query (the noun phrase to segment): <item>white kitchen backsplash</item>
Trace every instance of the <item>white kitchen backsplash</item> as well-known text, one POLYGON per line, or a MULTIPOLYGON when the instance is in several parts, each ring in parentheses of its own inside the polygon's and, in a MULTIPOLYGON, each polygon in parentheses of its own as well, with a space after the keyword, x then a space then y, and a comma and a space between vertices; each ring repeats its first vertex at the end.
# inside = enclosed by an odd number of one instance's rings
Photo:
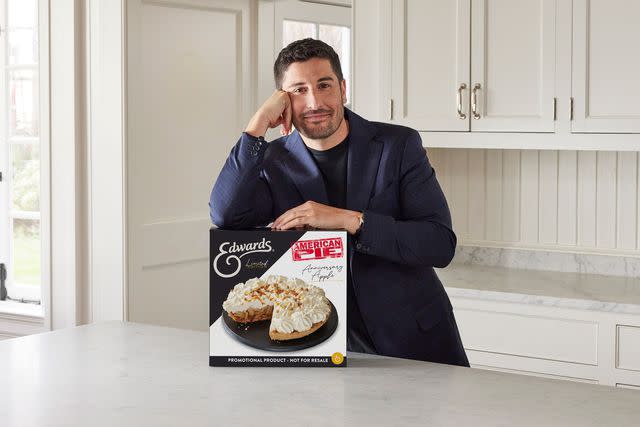
POLYGON ((613 276, 640 277, 640 258, 629 256, 616 256, 593 254, 521 249, 469 246, 458 245, 453 263, 456 264, 493 266, 510 268, 596 274, 613 276))
MULTIPOLYGON (((539 150, 500 150, 427 148, 428 154, 451 209, 454 229, 460 245, 516 248, 577 253, 591 253, 629 257, 640 257, 640 169, 638 152, 606 152, 539 150)), ((615 271, 623 271, 628 261, 621 260, 605 264, 622 265, 615 271)))

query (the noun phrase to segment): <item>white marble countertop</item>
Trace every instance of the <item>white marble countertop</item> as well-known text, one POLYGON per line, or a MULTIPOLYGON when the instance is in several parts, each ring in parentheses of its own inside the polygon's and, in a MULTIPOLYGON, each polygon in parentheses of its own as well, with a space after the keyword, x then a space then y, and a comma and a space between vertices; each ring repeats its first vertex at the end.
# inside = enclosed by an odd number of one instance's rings
POLYGON ((640 314, 640 278, 550 271, 531 270, 463 264, 451 264, 447 268, 435 270, 450 296, 492 300, 601 311, 631 314, 640 314))
POLYGON ((7 340, 0 342, 0 426, 57 426, 221 426, 356 425, 379 426, 401 425, 440 426, 636 426, 640 415, 640 395, 637 391, 406 360, 350 354, 348 368, 212 368, 208 366, 208 333, 121 322, 108 322, 7 340))

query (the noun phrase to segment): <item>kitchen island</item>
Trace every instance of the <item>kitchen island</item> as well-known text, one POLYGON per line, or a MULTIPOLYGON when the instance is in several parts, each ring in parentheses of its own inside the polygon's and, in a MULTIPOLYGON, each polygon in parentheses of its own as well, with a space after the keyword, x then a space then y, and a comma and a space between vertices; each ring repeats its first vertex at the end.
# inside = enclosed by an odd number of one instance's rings
POLYGON ((333 425, 526 426, 636 426, 640 418, 640 392, 615 388, 383 357, 349 354, 348 368, 213 368, 208 366, 208 333, 113 321, 7 340, 0 342, 0 426, 176 426, 233 425, 244 426, 333 425))

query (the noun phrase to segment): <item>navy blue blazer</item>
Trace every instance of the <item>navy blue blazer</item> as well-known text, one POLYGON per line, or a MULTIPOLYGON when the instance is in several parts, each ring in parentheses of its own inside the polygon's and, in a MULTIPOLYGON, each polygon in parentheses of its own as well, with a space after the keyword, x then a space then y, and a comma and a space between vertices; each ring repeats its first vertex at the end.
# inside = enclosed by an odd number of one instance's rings
MULTIPOLYGON (((345 108, 345 115, 349 123, 349 136, 347 179, 347 209, 364 212, 365 221, 357 237, 351 242, 350 265, 355 293, 362 315, 377 350, 385 355, 434 361, 433 353, 448 350, 435 348, 434 342, 427 339, 429 330, 447 316, 452 316, 451 305, 442 285, 433 268, 447 266, 454 256, 456 240, 447 203, 426 155, 418 132, 406 127, 368 121, 345 108)), ((297 131, 266 144, 245 133, 233 148, 212 190, 210 204, 211 219, 219 228, 238 229, 268 224, 284 212, 309 200, 329 205, 322 175, 297 131)), ((457 335, 452 353, 464 353, 457 335)), ((450 363, 445 355, 438 360, 450 363)), ((445 345, 443 340, 439 339, 439 346, 445 345)), ((453 333, 458 333, 454 323, 453 333)))

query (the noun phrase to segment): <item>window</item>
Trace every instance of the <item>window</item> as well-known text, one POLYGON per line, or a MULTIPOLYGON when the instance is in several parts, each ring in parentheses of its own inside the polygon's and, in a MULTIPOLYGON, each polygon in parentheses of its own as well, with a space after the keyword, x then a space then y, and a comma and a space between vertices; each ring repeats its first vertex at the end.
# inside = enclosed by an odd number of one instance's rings
POLYGON ((0 263, 5 264, 7 272, 6 287, 7 299, 40 304, 42 295, 41 286, 41 208, 40 204, 41 184, 40 93, 39 74, 38 0, 2 0, 0 4, 0 68, 2 75, 0 86, 0 189, 0 263))

